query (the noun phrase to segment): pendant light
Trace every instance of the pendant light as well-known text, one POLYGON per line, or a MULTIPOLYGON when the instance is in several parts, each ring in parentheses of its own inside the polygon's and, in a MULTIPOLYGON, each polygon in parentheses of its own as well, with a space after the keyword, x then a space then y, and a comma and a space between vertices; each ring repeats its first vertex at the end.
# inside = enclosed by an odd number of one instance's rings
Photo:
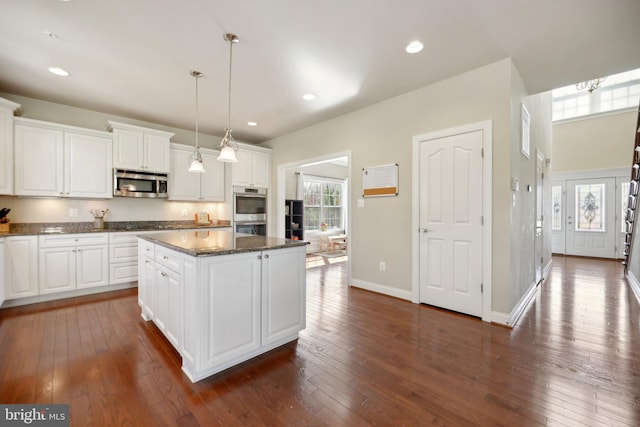
POLYGON ((193 70, 189 74, 195 78, 196 97, 195 95, 196 123, 195 130, 196 134, 195 139, 195 151, 190 155, 188 160, 189 166, 188 171, 192 173, 205 173, 202 156, 199 149, 198 138, 198 120, 199 116, 198 101, 198 79, 204 75, 201 72, 193 70))
POLYGON ((239 42, 239 38, 235 35, 227 32, 224 36, 224 40, 228 41, 230 49, 229 62, 229 73, 228 96, 228 105, 227 126, 225 129, 225 135, 219 147, 220 153, 217 160, 224 162, 230 162, 234 163, 238 161, 235 154, 238 149, 238 147, 231 133, 232 129, 230 128, 231 94, 232 61, 232 54, 233 44, 239 42))

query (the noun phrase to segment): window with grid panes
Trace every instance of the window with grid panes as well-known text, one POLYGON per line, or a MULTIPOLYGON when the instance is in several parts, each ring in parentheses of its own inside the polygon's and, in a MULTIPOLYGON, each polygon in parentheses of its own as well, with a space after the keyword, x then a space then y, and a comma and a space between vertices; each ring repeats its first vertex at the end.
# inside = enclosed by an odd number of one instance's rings
POLYGON ((323 222, 327 229, 343 229, 343 207, 344 181, 310 176, 304 175, 304 221, 306 230, 321 230, 323 222))

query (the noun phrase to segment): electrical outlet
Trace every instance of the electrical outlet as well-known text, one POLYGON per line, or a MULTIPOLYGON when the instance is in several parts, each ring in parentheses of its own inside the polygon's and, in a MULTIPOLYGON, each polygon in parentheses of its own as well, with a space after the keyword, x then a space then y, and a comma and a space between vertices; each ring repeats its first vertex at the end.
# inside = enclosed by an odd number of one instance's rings
POLYGON ((363 208, 364 206, 364 199, 361 198, 357 200, 357 207, 359 208, 363 208))
POLYGON ((184 209, 184 207, 181 211, 181 215, 182 217, 186 217, 187 215, 187 209, 184 209))
POLYGON ((379 264, 379 269, 381 272, 385 272, 386 270, 386 262, 382 261, 380 261, 379 264))

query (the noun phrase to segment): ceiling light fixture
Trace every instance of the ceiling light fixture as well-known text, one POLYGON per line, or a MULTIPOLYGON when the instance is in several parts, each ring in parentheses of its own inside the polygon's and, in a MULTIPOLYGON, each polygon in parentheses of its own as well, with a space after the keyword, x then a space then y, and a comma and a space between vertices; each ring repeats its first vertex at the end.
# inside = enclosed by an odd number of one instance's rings
POLYGON ((198 96, 198 79, 204 75, 201 72, 194 70, 190 72, 191 76, 195 78, 195 102, 196 120, 195 133, 196 131, 195 140, 195 151, 190 155, 188 159, 189 167, 188 171, 194 173, 205 173, 202 156, 199 149, 198 139, 199 127, 199 119, 198 96))
POLYGON ((71 74, 67 71, 61 68, 57 67, 50 67, 49 69, 48 67, 49 72, 59 76, 66 77, 70 75, 71 74))
POLYGON ((303 94, 303 99, 308 101, 315 100, 316 98, 316 96, 314 94, 308 93, 304 95, 303 94))
POLYGON ((239 38, 235 35, 227 32, 224 36, 224 40, 229 41, 229 74, 228 97, 228 107, 227 126, 225 130, 225 134, 218 149, 220 150, 220 154, 217 159, 218 160, 224 162, 230 162, 234 163, 238 161, 235 152, 239 149, 231 133, 232 131, 230 126, 231 106, 231 88, 232 66, 232 56, 233 44, 239 42, 239 38))
POLYGON ((257 122, 251 121, 250 120, 247 124, 250 126, 257 126, 257 122))
POLYGON ((423 44, 421 42, 417 41, 413 41, 407 45, 405 49, 406 52, 412 54, 420 52, 423 48, 423 44))
POLYGON ((605 81, 606 77, 600 77, 600 78, 584 81, 577 84, 576 85, 576 89, 578 90, 582 90, 587 89, 589 93, 591 93, 596 89, 598 88, 601 83, 605 81))

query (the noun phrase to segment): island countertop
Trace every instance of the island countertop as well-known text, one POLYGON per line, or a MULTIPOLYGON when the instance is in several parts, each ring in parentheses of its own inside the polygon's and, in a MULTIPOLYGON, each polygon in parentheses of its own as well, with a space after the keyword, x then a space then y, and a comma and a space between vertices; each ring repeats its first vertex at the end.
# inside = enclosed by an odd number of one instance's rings
POLYGON ((150 235, 139 235, 138 238, 193 256, 216 256, 292 247, 305 245, 309 242, 291 240, 283 238, 236 233, 226 231, 204 230, 189 232, 175 232, 157 233, 150 235))

